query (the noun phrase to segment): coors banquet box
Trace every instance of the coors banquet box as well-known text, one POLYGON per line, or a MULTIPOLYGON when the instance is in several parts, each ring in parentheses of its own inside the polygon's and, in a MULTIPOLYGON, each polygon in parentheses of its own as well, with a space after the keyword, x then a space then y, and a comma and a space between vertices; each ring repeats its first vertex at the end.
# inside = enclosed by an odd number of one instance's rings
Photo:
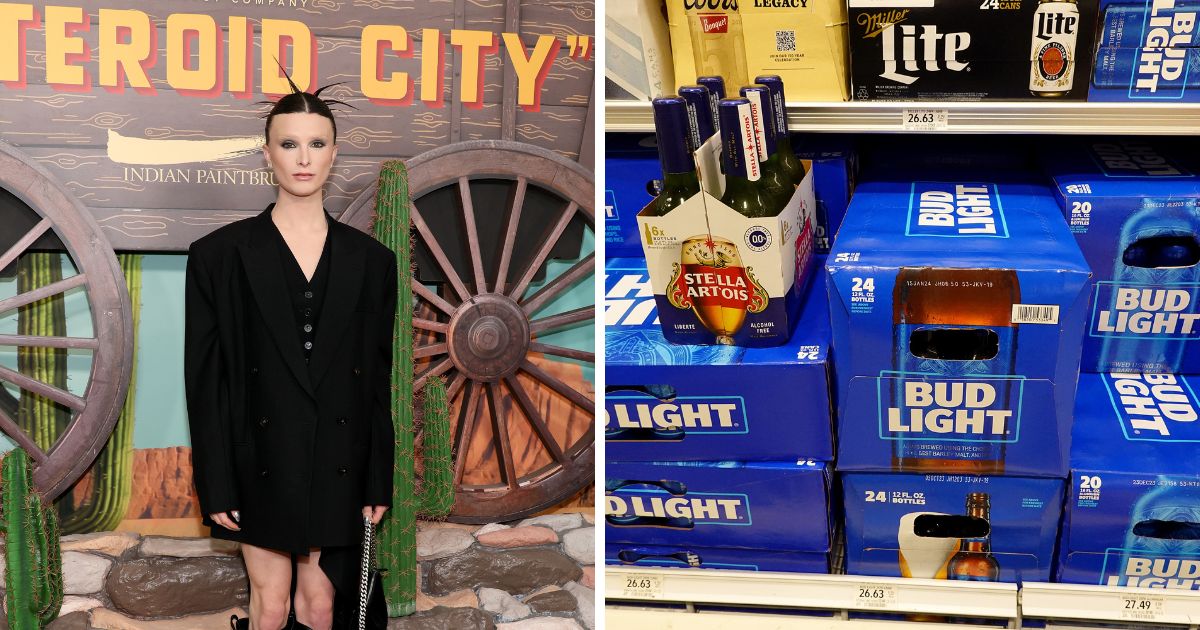
POLYGON ((1059 553, 1057 580, 1063 582, 1151 588, 1200 590, 1200 465, 1195 454, 1200 443, 1200 379, 1180 374, 1081 374, 1077 404, 1071 462, 1072 473, 1059 553))
POLYGON ((989 171, 938 171, 939 182, 893 174, 893 179, 860 181, 827 263, 838 409, 838 471, 957 472, 1062 477, 1067 474, 1071 416, 1088 295, 1089 271, 1049 189, 1029 175, 989 171))
POLYGON ((851 76, 853 100, 1023 100, 1045 98, 1084 100, 1088 94, 1088 75, 1092 65, 1097 0, 849 0, 851 76))

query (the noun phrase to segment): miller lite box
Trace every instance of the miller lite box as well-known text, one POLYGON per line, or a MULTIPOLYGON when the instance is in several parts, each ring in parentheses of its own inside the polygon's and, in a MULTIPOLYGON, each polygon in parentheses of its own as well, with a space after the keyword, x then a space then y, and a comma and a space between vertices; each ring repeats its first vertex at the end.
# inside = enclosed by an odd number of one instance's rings
POLYGON ((607 133, 605 137, 605 253, 607 257, 642 257, 642 251, 637 222, 637 213, 654 199, 662 187, 662 172, 655 134, 646 134, 607 133))
POLYGON ((824 462, 809 460, 773 462, 609 462, 605 466, 605 540, 607 545, 628 545, 693 546, 729 549, 767 549, 827 554, 832 546, 829 500, 831 473, 824 462))
POLYGON ((858 170, 858 156, 853 140, 845 136, 822 134, 809 134, 793 141, 793 146, 797 146, 796 154, 800 159, 811 162, 814 180, 814 196, 816 204, 816 226, 815 253, 827 255, 849 204, 858 170))
MULTIPOLYGON (((772 216, 744 216, 717 198, 713 188, 704 188, 664 215, 656 216, 656 208, 651 203, 637 215, 639 232, 664 337, 672 343, 700 345, 777 346, 787 342, 795 329, 804 291, 812 276, 816 233, 814 177, 810 163, 805 163, 806 175, 782 209, 772 216)), ((717 181, 706 181, 705 186, 717 186, 717 181)))
POLYGON ((1088 94, 1086 76, 1091 68, 1098 0, 849 0, 852 93, 855 100, 907 100, 954 101, 1060 99, 1084 100, 1088 94))
POLYGON ((722 76, 732 95, 758 75, 780 75, 786 88, 786 99, 793 101, 847 101, 846 7, 844 0, 666 0, 667 11, 677 87, 695 85, 699 76, 722 76))
POLYGON ((1060 479, 954 474, 883 474, 855 473, 840 475, 844 494, 846 549, 845 566, 847 574, 895 577, 997 582, 1049 581, 1054 563, 1054 552, 1062 509, 1064 482, 1060 479))
POLYGON ((672 546, 607 543, 605 547, 605 563, 609 565, 650 567, 716 569, 747 571, 795 572, 808 573, 828 573, 830 569, 830 555, 828 551, 802 551, 767 549, 738 549, 681 545, 672 546))
POLYGON ((1022 175, 984 172, 933 181, 898 176, 892 181, 860 182, 827 264, 839 435, 855 438, 839 440, 839 471, 947 472, 1062 477, 1066 476, 1071 416, 1088 295, 1089 270, 1048 188, 1022 175))
POLYGON ((1200 53, 1196 19, 1200 13, 1200 3, 1195 0, 1101 0, 1101 22, 1095 65, 1093 70, 1089 98, 1093 101, 1200 102, 1200 53))
POLYGON ((1200 464, 1196 456, 1200 441, 1200 400, 1197 396, 1200 379, 1174 374, 1083 374, 1080 379, 1072 452, 1072 470, 1056 578, 1062 582, 1152 588, 1200 590, 1200 464))
POLYGON ((783 347, 751 348, 723 345, 704 346, 671 344, 662 335, 644 259, 608 259, 605 268, 605 429, 606 457, 611 461, 642 461, 791 460, 801 456, 831 461, 833 450, 828 354, 830 336, 827 297, 822 279, 815 279, 803 298, 796 334, 783 347), (786 387, 764 387, 763 383, 786 383, 786 387))
POLYGON ((1190 156, 1195 151, 1186 144, 1128 139, 1090 141, 1063 148, 1045 163, 1054 181, 1061 208, 1094 274, 1091 309, 1083 343, 1082 370, 1098 372, 1200 372, 1200 251, 1200 162, 1190 156))

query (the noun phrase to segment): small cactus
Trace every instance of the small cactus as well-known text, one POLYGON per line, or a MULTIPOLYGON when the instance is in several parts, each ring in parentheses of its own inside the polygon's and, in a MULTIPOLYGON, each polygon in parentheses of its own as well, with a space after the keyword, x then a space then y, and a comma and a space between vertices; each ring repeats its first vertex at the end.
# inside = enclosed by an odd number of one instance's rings
POLYGON ((32 473, 27 452, 18 448, 9 452, 0 463, 0 473, 3 483, 0 492, 0 534, 5 535, 6 592, 7 623, 10 630, 40 630, 56 618, 63 602, 63 586, 60 543, 55 509, 45 503, 32 484, 32 473))
POLYGON ((420 496, 421 514, 426 518, 438 520, 446 518, 453 507, 455 496, 453 481, 453 460, 451 442, 450 410, 445 381, 439 376, 428 380, 423 390, 424 441, 423 446, 424 476, 420 496))

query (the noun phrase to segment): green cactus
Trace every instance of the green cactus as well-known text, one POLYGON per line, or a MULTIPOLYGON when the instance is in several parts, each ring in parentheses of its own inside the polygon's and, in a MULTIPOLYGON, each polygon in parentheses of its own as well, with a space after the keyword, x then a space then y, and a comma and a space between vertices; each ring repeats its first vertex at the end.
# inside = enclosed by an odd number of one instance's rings
POLYGON ((3 482, 0 492, 0 534, 5 535, 6 591, 7 622, 10 630, 40 630, 56 618, 63 602, 63 586, 60 543, 55 512, 33 487, 31 466, 24 450, 18 448, 9 452, 0 463, 0 476, 3 482))
MULTIPOLYGON (((41 449, 48 451, 70 420, 70 409, 46 397, 23 390, 18 404, 17 423, 41 449)), ((63 296, 59 294, 36 301, 18 309, 18 334, 36 336, 66 336, 65 306, 63 296)), ((19 373, 62 389, 67 389, 66 348, 18 347, 17 356, 19 373)), ((18 259, 17 292, 22 293, 42 287, 62 279, 62 255, 57 253, 29 253, 18 259)))
POLYGON ((419 498, 422 515, 427 518, 440 520, 448 516, 454 504, 455 494, 453 483, 453 460, 451 442, 450 412, 445 381, 439 376, 428 380, 423 389, 424 448, 422 458, 425 465, 422 486, 419 498))
MULTIPOLYGON (((127 515, 132 489, 133 457, 133 434, 135 413, 136 368, 131 374, 128 392, 115 428, 92 467, 93 480, 90 498, 77 507, 70 499, 71 493, 64 494, 58 505, 64 533, 69 534, 114 530, 127 515)), ((118 254, 118 260, 124 275, 130 299, 134 336, 134 346, 131 365, 137 366, 137 333, 140 321, 143 256, 138 254, 118 254)))

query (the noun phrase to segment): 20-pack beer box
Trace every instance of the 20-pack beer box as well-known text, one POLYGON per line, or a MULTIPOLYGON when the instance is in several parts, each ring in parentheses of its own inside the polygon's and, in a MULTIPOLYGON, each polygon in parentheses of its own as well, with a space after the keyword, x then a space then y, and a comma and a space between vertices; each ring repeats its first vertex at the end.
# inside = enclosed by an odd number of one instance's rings
POLYGON ((815 278, 803 297, 796 333, 786 345, 764 348, 670 344, 663 338, 644 260, 636 259, 610 259, 605 265, 605 429, 606 457, 611 461, 711 461, 731 459, 741 461, 790 460, 800 457, 831 460, 833 456, 832 416, 830 394, 828 303, 823 279, 815 278), (765 387, 764 383, 786 383, 786 387, 765 387))
POLYGON ((608 545, 649 545, 782 550, 828 555, 831 538, 829 500, 832 473, 824 462, 809 460, 773 462, 609 462, 605 465, 605 540, 608 545))
POLYGON ((1062 509, 1064 482, 1060 479, 942 474, 884 474, 856 473, 841 475, 844 497, 846 545, 845 569, 849 574, 984 581, 1049 581, 1054 561, 1054 551, 1062 509))
POLYGON ((1067 470, 1070 423, 1087 302, 1088 268, 1062 217, 1050 189, 1027 175, 995 172, 957 173, 946 171, 938 182, 904 176, 860 182, 826 266, 829 287, 839 436, 838 457, 839 471, 970 471, 978 473, 1065 477, 1067 470))
POLYGON ((1194 0, 1101 0, 1098 47, 1089 90, 1089 101, 1163 102, 1200 102, 1200 41, 1196 27, 1200 4, 1194 0))
POLYGON ((1072 452, 1072 469, 1056 577, 1061 582, 1152 588, 1200 590, 1200 466, 1195 455, 1200 444, 1200 378, 1171 374, 1106 373, 1080 376, 1072 452))
POLYGON ((1070 144, 1045 160, 1045 167, 1054 180, 1061 208, 1093 272, 1092 302, 1083 344, 1082 369, 1086 371, 1200 372, 1200 254, 1200 160, 1193 158, 1193 147, 1181 142, 1108 139, 1070 144))
POLYGON ((1087 96, 1087 75, 1092 63, 1098 0, 914 0, 849 0, 850 55, 853 99, 858 100, 1023 100, 1044 98, 1082 100, 1087 96))

